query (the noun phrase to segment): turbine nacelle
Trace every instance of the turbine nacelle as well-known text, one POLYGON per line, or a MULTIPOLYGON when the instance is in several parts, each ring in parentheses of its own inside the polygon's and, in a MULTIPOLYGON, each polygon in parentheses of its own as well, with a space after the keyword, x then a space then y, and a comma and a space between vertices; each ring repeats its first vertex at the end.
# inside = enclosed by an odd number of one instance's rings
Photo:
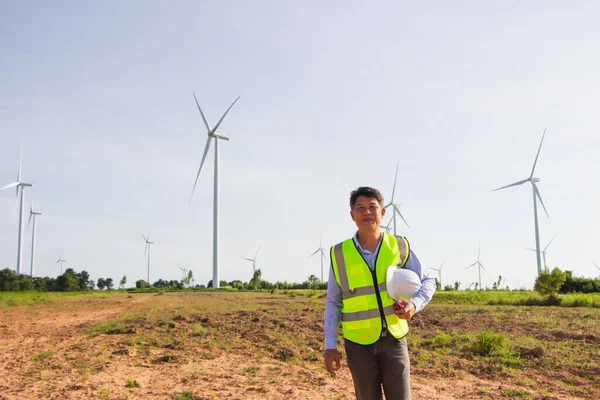
POLYGON ((213 137, 218 139, 229 140, 229 136, 227 136, 223 134, 216 132, 212 134, 209 134, 209 136, 213 137))
POLYGON ((535 183, 541 182, 540 181, 540 179, 536 177, 532 177, 531 180, 535 183))

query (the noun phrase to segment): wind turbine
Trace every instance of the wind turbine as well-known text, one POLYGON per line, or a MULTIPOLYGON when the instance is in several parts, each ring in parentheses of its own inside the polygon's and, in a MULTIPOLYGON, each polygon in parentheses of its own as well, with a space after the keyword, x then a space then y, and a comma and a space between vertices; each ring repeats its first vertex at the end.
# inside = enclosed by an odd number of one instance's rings
POLYGON ((63 275, 63 263, 67 261, 63 259, 62 258, 62 253, 61 253, 58 260, 57 259, 56 263, 60 263, 60 275, 63 275))
POLYGON ((218 128, 227 114, 240 97, 237 98, 226 111, 216 125, 211 129, 206 119, 194 93, 195 101, 204 123, 208 132, 208 137, 201 162, 198 171, 190 199, 190 205, 200 173, 210 147, 211 140, 215 138, 214 183, 213 218, 213 277, 212 284, 213 288, 219 288, 219 270, 218 257, 219 249, 218 245, 219 221, 219 176, 218 172, 219 162, 219 139, 225 140, 229 140, 228 136, 216 132, 218 128))
MULTIPOLYGON (((392 207, 392 215, 393 227, 394 235, 397 235, 396 222, 396 215, 400 216, 409 229, 410 227, 402 215, 399 208, 401 204, 399 203, 395 203, 394 200, 396 184, 398 172, 399 162, 397 165, 394 182, 392 194, 390 202, 384 208, 392 207)), ((389 229, 389 223, 387 228, 386 226, 386 230, 389 229)))
POLYGON ((142 236, 146 244, 145 245, 144 255, 145 255, 147 251, 148 257, 147 278, 147 282, 149 286, 150 284, 150 263, 151 253, 150 248, 152 244, 154 244, 155 243, 150 241, 150 232, 149 232, 147 237, 142 234, 142 236))
POLYGON ((24 208, 24 187, 33 187, 33 184, 24 182, 22 180, 22 149, 21 151, 17 180, 1 188, 0 190, 16 187, 16 195, 15 199, 19 196, 19 223, 18 240, 17 263, 16 273, 21 275, 22 271, 22 252, 23 248, 22 244, 23 240, 23 233, 22 226, 23 228, 24 208))
POLYGON ((598 270, 600 271, 600 267, 593 259, 592 261, 598 270))
POLYGON ((319 248, 306 259, 309 259, 318 253, 322 254, 321 255, 320 260, 321 258, 321 282, 324 282, 323 277, 323 260, 328 261, 328 260, 324 252, 324 250, 322 246, 323 228, 322 227, 321 237, 319 245, 319 248))
POLYGON ((28 224, 27 226, 28 228, 33 219, 32 234, 32 240, 31 259, 30 272, 30 276, 32 279, 34 272, 35 249, 36 227, 36 217, 41 214, 41 213, 33 211, 32 205, 31 204, 30 210, 30 214, 28 224))
POLYGON ((478 266, 479 282, 479 290, 482 290, 481 279, 481 269, 483 269, 489 275, 488 271, 485 269, 479 259, 480 253, 480 247, 478 247, 478 252, 477 261, 475 262, 465 269, 466 270, 476 265, 478 266))
POLYGON ((440 288, 443 288, 442 283, 442 268, 447 258, 447 256, 442 263, 439 268, 429 268, 434 271, 438 271, 439 276, 440 288))
POLYGON ((256 264, 258 260, 256 258, 260 249, 260 244, 255 254, 254 258, 250 259, 250 258, 243 257, 243 259, 247 260, 252 262, 253 268, 253 273, 256 272, 256 264))
MULTIPOLYGON (((546 261, 546 252, 549 246, 552 242, 556 236, 555 234, 552 238, 541 252, 543 257, 543 262, 545 271, 548 271, 548 269, 546 261)), ((529 248, 527 249, 536 252, 536 250, 534 249, 529 248)))
POLYGON ((538 213, 537 210, 537 200, 538 198, 548 218, 549 216, 536 184, 541 180, 533 176, 544 138, 547 129, 545 128, 531 172, 528 178, 516 182, 493 190, 496 191, 510 187, 521 185, 527 182, 531 182, 533 193, 534 215, 536 249, 538 276, 539 277, 542 271, 541 264, 541 255, 539 239, 538 213))

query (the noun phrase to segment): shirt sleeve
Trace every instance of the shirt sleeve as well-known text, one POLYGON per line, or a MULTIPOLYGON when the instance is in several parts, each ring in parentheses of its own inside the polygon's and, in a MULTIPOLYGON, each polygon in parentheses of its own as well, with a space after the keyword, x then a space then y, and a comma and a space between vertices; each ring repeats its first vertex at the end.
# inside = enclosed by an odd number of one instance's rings
POLYGON ((342 300, 341 289, 337 282, 332 268, 330 268, 325 305, 324 318, 324 345, 325 350, 333 349, 337 349, 337 334, 341 318, 342 300))
POLYGON ((411 300, 415 306, 417 312, 421 311, 431 300, 437 288, 435 279, 424 272, 420 262, 414 252, 411 249, 409 258, 404 267, 416 273, 419 277, 421 281, 421 287, 411 300))

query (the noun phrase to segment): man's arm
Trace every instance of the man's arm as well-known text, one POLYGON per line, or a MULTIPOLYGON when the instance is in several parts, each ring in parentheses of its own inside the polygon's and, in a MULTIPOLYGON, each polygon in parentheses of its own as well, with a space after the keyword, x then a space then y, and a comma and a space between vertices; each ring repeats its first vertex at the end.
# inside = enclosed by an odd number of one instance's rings
POLYGON ((435 279, 424 272, 420 262, 415 253, 411 250, 409 258, 404 267, 416 273, 419 277, 421 281, 421 287, 411 300, 415 306, 417 312, 421 311, 429 302, 432 298, 436 290, 436 284, 435 279))
POLYGON ((336 372, 340 367, 340 358, 337 349, 337 331, 340 323, 341 317, 342 302, 341 295, 341 289, 335 279, 335 275, 332 268, 330 268, 324 316, 324 331, 325 341, 324 362, 326 370, 335 378, 336 372))
POLYGON ((341 289, 337 282, 332 268, 330 268, 324 314, 324 324, 325 350, 337 348, 337 333, 341 319, 342 300, 341 289))

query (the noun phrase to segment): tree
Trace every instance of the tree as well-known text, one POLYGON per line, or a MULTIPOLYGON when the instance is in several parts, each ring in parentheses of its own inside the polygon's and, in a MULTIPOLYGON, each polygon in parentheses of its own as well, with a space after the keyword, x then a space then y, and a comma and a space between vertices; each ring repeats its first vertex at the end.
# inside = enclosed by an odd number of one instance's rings
POLYGON ((306 283, 308 288, 314 290, 318 288, 320 283, 320 280, 314 275, 310 275, 307 279, 306 283))
POLYGON ((110 290, 112 289, 114 285, 113 280, 112 278, 107 278, 105 282, 106 282, 106 287, 109 291, 110 290))
POLYGON ((141 289, 148 287, 149 287, 149 284, 143 280, 141 279, 136 281, 136 288, 141 289))
POLYGON ((106 286, 106 279, 104 278, 98 278, 96 285, 97 286, 99 290, 104 290, 104 289, 106 286))
MULTIPOLYGON (((77 274, 75 274, 77 279, 78 287, 79 285, 79 290, 84 291, 88 289, 89 287, 89 274, 88 272, 84 270, 77 274)), ((66 270, 69 271, 69 270, 70 269, 66 270)))
POLYGON ((187 273, 186 281, 185 286, 188 287, 194 282, 194 279, 192 270, 189 270, 187 273))
POLYGON ((69 268, 61 275, 57 277, 56 282, 56 290, 63 292, 73 292, 81 290, 79 284, 78 278, 74 270, 69 268))
POLYGON ((554 268, 551 272, 543 271, 540 275, 535 281, 534 290, 543 296, 549 296, 556 295, 565 281, 566 281, 567 275, 558 268, 554 268))
POLYGON ((121 280, 119 284, 119 288, 122 290, 124 290, 125 285, 127 281, 126 275, 124 275, 121 280))
POLYGON ((249 283, 250 287, 254 290, 255 290, 259 289, 261 281, 262 273, 260 269, 257 269, 253 274, 253 276, 249 283))

